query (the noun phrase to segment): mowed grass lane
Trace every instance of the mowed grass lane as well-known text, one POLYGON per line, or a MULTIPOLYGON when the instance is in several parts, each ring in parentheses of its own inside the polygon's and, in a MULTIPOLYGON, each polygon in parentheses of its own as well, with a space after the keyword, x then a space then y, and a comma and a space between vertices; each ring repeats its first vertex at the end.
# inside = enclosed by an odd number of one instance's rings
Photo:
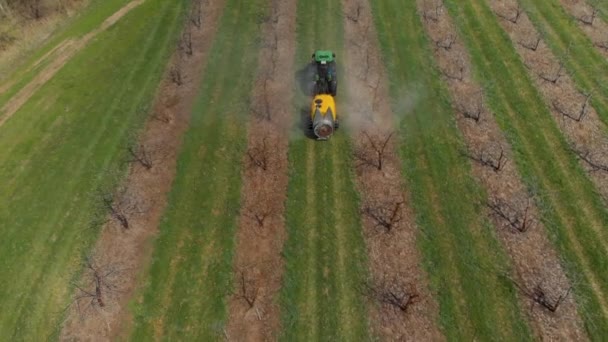
POLYGON ((394 112, 401 120, 399 131, 401 137, 400 148, 407 185, 410 189, 420 233, 419 243, 433 292, 437 294, 440 307, 440 323, 448 340, 532 340, 531 331, 520 308, 513 286, 498 279, 496 270, 510 270, 507 259, 482 208, 484 193, 472 178, 470 164, 459 152, 465 147, 455 122, 447 90, 440 80, 427 39, 414 1, 387 0, 371 2, 376 25, 389 76, 394 112))
MULTIPOLYGON (((302 130, 298 129, 292 133, 297 136, 289 145, 290 177, 286 207, 286 221, 288 236, 284 250, 286 265, 283 288, 281 293, 283 340, 291 341, 336 340, 353 341, 369 339, 367 311, 360 290, 366 275, 365 248, 362 236, 357 194, 353 182, 350 145, 347 132, 339 130, 329 141, 321 142, 305 138, 302 130)), ((310 63, 312 52, 316 49, 331 49, 335 51, 340 65, 343 45, 343 28, 341 18, 341 0, 298 1, 297 24, 297 50, 296 65, 300 70, 310 63)), ((295 97, 296 105, 295 114, 299 115, 303 107, 307 116, 311 99, 299 90, 295 97)), ((345 117, 349 114, 339 111, 344 100, 346 86, 339 86, 338 112, 345 117)), ((293 121, 300 122, 299 116, 293 121)))
POLYGON ((90 227, 99 199, 92 194, 99 188, 112 189, 125 167, 125 150, 130 137, 143 122, 148 104, 153 96, 181 25, 186 1, 168 3, 160 0, 149 0, 116 24, 80 53, 22 107, 0 130, 0 225, 3 236, 0 246, 0 300, 3 307, 0 317, 0 335, 11 340, 44 340, 54 331, 69 300, 71 279, 78 276, 80 258, 97 235, 99 226, 90 227))
POLYGON ((46 66, 55 55, 54 53, 47 55, 52 50, 59 45, 69 39, 75 39, 82 36, 100 26, 104 20, 133 0, 93 0, 81 13, 72 18, 68 24, 58 30, 58 32, 52 35, 46 43, 40 48, 27 54, 17 66, 8 71, 8 75, 0 80, 0 89, 3 89, 5 85, 9 85, 7 89, 0 93, 0 108, 2 108, 7 101, 34 78, 35 75, 46 66), (33 65, 40 60, 36 66, 33 65))
POLYGON ((241 163, 246 143, 246 124, 249 112, 249 98, 256 68, 260 37, 258 21, 267 15, 268 8, 264 0, 243 1, 229 0, 224 9, 201 84, 200 95, 193 110, 190 127, 186 134, 178 160, 177 173, 169 199, 169 203, 160 228, 160 234, 154 245, 153 262, 145 278, 146 286, 134 305, 135 325, 130 338, 140 341, 158 339, 193 341, 207 341, 221 339, 227 315, 225 299, 232 289, 232 262, 235 232, 239 210, 241 181, 241 163))
POLYGON ((608 60, 594 47, 593 43, 577 25, 576 21, 560 4, 559 0, 520 0, 532 22, 538 31, 542 33, 545 41, 552 50, 554 54, 560 58, 579 89, 585 93, 592 93, 591 103, 604 123, 608 125, 608 60))
POLYGON ((599 340, 608 335, 608 271, 608 231, 608 214, 602 200, 568 148, 567 144, 542 97, 529 78, 526 69, 494 15, 483 0, 476 0, 465 3, 460 1, 450 0, 448 6, 471 54, 477 77, 484 88, 490 106, 499 124, 506 134, 514 150, 515 162, 530 190, 538 196, 539 205, 542 210, 542 218, 561 254, 569 276, 573 281, 576 297, 588 331, 591 337, 599 340))

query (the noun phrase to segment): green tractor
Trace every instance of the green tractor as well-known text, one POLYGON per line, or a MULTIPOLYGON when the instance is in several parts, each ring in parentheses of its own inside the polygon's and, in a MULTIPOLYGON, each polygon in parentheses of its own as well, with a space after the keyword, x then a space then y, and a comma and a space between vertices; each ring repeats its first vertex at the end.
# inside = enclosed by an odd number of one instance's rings
POLYGON ((313 53, 312 57, 315 70, 314 82, 315 82, 314 88, 315 95, 322 94, 329 94, 335 97, 337 94, 337 70, 335 58, 336 54, 328 50, 318 50, 313 53))

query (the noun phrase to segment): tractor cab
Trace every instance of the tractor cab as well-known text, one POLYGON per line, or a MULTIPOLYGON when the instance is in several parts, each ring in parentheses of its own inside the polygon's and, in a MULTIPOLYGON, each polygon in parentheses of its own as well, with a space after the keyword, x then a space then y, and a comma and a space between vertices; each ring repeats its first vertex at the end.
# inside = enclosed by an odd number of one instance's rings
POLYGON ((332 51, 326 50, 317 50, 312 55, 313 62, 315 69, 315 94, 328 94, 333 96, 337 96, 337 70, 335 58, 337 56, 332 51))
POLYGON ((315 62, 320 65, 326 65, 331 63, 334 62, 334 58, 336 57, 335 53, 332 52, 327 50, 318 50, 313 53, 312 57, 315 62))

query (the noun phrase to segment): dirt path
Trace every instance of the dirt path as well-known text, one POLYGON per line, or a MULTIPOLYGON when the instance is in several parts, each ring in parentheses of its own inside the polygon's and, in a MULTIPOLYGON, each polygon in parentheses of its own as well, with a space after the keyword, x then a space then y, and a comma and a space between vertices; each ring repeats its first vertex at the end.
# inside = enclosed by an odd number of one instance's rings
MULTIPOLYGON (((25 70, 24 74, 29 72, 33 70, 39 66, 42 62, 46 60, 53 55, 53 59, 56 58, 56 54, 58 55, 63 54, 66 49, 71 47, 74 44, 75 40, 70 39, 66 39, 58 44, 38 59, 31 65, 25 70)), ((0 94, 1 94, 9 90, 15 83, 19 79, 15 79, 0 85, 0 94)))
MULTIPOLYGON (((26 85, 5 104, 0 110, 0 127, 32 97, 36 92, 41 87, 52 78, 56 73, 60 71, 63 67, 74 55, 88 44, 93 38, 113 25, 125 15, 138 6, 142 4, 145 0, 134 0, 116 12, 105 20, 99 27, 78 39, 65 41, 50 52, 57 52, 52 61, 35 76, 33 80, 26 85)), ((11 86, 5 85, 2 90, 6 90, 11 86)))
POLYGON ((280 324, 280 309, 276 302, 276 297, 281 287, 283 262, 281 254, 286 235, 283 215, 288 181, 288 171, 287 152, 289 139, 288 134, 293 110, 292 97, 295 51, 296 1, 272 0, 270 15, 264 23, 262 49, 259 56, 258 75, 252 95, 252 110, 248 128, 248 149, 243 158, 243 180, 240 215, 234 264, 235 294, 229 298, 229 318, 227 326, 227 334, 232 341, 248 341, 277 340, 280 324), (253 303, 248 303, 243 297, 244 286, 255 287, 257 294, 253 303))
MULTIPOLYGON (((145 205, 147 213, 130 219, 130 229, 125 231, 111 223, 105 225, 93 253, 97 258, 96 263, 103 265, 111 265, 118 264, 129 272, 124 272, 116 295, 109 299, 104 308, 95 314, 81 318, 74 306, 70 311, 61 332, 61 339, 88 340, 114 340, 123 333, 132 322, 131 314, 127 310, 127 303, 139 286, 137 277, 149 262, 152 252, 150 248, 150 240, 157 232, 161 217, 166 205, 166 196, 174 179, 177 155, 183 134, 188 126, 191 110, 195 101, 210 47, 216 32, 218 21, 223 9, 224 1, 203 1, 201 29, 192 28, 192 43, 194 50, 192 56, 186 56, 177 51, 170 62, 171 70, 180 69, 184 82, 180 87, 169 78, 169 72, 159 88, 152 115, 140 136, 140 144, 159 154, 151 156, 157 161, 150 170, 133 163, 123 185, 128 193, 133 194, 133 201, 145 205)), ((111 26, 111 21, 118 20, 116 14, 103 25, 111 26)))
MULTIPOLYGON (((421 257, 416 244, 417 229, 409 202, 410 195, 405 192, 401 172, 401 164, 396 148, 397 137, 391 137, 384 152, 385 158, 381 171, 355 158, 354 162, 364 164, 356 168, 357 174, 356 181, 361 197, 364 231, 373 286, 384 287, 398 284, 402 286, 410 286, 419 294, 419 300, 404 314, 387 305, 370 305, 374 334, 384 340, 434 340, 443 339, 438 327, 438 305, 429 291, 427 276, 421 266, 421 257), (370 214, 380 208, 398 216, 401 221, 395 221, 389 232, 380 227, 377 219, 373 219, 370 214)), ((345 33, 345 87, 348 87, 349 99, 345 124, 353 129, 356 154, 363 154, 372 161, 375 157, 371 142, 381 144, 395 128, 396 123, 390 106, 387 76, 382 63, 370 6, 367 0, 343 0, 345 33)))
MULTIPOLYGON (((26 69, 25 73, 35 69, 44 61, 48 58, 56 54, 63 54, 66 49, 70 47, 77 41, 72 39, 66 39, 57 45, 38 59, 30 66, 26 69)), ((0 88, 0 92, 2 92, 11 86, 7 85, 0 88)))
MULTIPOLYGON (((423 22, 427 33, 435 45, 434 54, 448 87, 456 109, 474 112, 476 108, 481 108, 479 120, 468 119, 458 113, 457 123, 464 136, 470 155, 475 156, 485 153, 494 163, 498 163, 500 154, 504 153, 505 160, 513 160, 513 153, 492 114, 488 110, 481 93, 481 88, 473 78, 469 56, 460 38, 452 34, 457 30, 444 9, 437 11, 423 0, 418 1, 419 12, 427 16, 423 22)), ((508 275, 530 290, 540 282, 552 285, 548 291, 553 299, 569 289, 571 285, 560 263, 560 259, 549 240, 544 225, 535 219, 531 226, 524 232, 519 232, 499 217, 488 211, 498 229, 497 233, 507 250, 514 268, 514 274, 508 275)), ((472 161, 474 174, 486 188, 492 203, 505 203, 521 213, 527 208, 527 214, 530 219, 540 217, 538 209, 528 197, 528 193, 519 175, 514 162, 508 162, 497 172, 490 167, 472 161)), ((552 313, 539 307, 533 307, 529 313, 538 337, 549 340, 580 340, 585 336, 573 297, 569 296, 558 313, 552 313)), ((521 307, 530 307, 530 300, 521 295, 521 307)))

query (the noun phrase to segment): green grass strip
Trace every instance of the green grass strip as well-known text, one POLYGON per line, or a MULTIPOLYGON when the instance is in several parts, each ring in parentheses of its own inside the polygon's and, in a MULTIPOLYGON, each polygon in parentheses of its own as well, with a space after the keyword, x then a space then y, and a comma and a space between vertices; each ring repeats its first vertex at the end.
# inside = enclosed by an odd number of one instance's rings
MULTIPOLYGON (((365 247, 361 231, 360 215, 358 211, 358 195, 354 188, 350 157, 351 149, 347 133, 339 130, 329 141, 319 142, 305 138, 301 129, 294 129, 293 135, 298 137, 290 143, 289 153, 290 175, 286 213, 288 236, 284 251, 286 266, 284 285, 280 296, 282 309, 283 331, 281 338, 288 341, 309 341, 313 340, 334 341, 357 341, 369 339, 367 311, 360 289, 366 275, 365 247)), ((343 49, 343 28, 341 19, 341 4, 339 0, 315 0, 312 4, 308 1, 299 1, 297 16, 297 51, 296 64, 299 69, 306 67, 314 49, 331 49, 337 53, 339 65, 343 49)), ((302 109, 307 115, 311 99, 297 88, 296 101, 296 115, 300 114, 302 109)), ((342 100, 338 97, 339 109, 342 100)), ((300 122, 299 116, 293 121, 300 122)))
POLYGON ((414 1, 388 0, 371 4, 390 81, 394 112, 400 119, 401 152, 404 170, 411 193, 417 221, 421 231, 418 239, 433 292, 437 294, 440 310, 440 322, 447 340, 531 340, 531 332, 518 305, 518 300, 513 286, 499 280, 493 269, 509 269, 508 260, 494 233, 494 229, 485 218, 481 206, 485 195, 476 182, 472 179, 470 165, 460 154, 464 143, 455 122, 447 90, 440 80, 436 65, 429 58, 432 54, 414 1))
POLYGON ((227 317, 225 298, 232 292, 232 261, 234 249, 234 238, 239 210, 241 183, 241 161, 246 142, 246 123, 249 112, 249 99, 256 69, 260 38, 259 20, 267 15, 268 8, 263 0, 245 1, 229 0, 224 10, 201 85, 200 96, 194 107, 190 127, 185 137, 178 161, 177 173, 169 199, 169 203, 160 228, 160 234, 155 243, 152 265, 146 277, 146 286, 133 307, 135 322, 131 338, 138 341, 161 339, 192 341, 220 340, 227 317))
POLYGON ((98 227, 91 228, 90 222, 95 215, 97 200, 92 194, 97 188, 113 188, 125 169, 124 152, 130 137, 143 124, 147 104, 151 101, 179 29, 184 8, 184 0, 169 6, 163 1, 150 0, 124 18, 73 59, 0 129, 0 194, 0 225, 5 236, 0 243, 0 301, 5 309, 0 314, 0 335, 12 340, 47 340, 54 332, 71 295, 69 281, 78 274, 80 258, 97 235, 98 227))
POLYGON ((526 69, 509 40, 507 35, 498 24, 497 19, 483 0, 476 0, 465 3, 449 0, 448 6, 471 54, 477 78, 484 87, 490 107, 513 148, 516 164, 530 190, 538 196, 544 223, 562 255, 569 276, 573 281, 580 312, 584 319, 590 337, 597 339, 608 335, 608 323, 605 304, 608 291, 608 273, 604 271, 608 267, 606 229, 608 225, 608 214, 598 194, 573 155, 568 150, 567 145, 540 94, 529 77, 526 69))
POLYGON ((578 26, 576 19, 568 13, 560 4, 560 0, 520 0, 530 19, 538 31, 542 33, 544 40, 558 58, 563 61, 566 69, 575 82, 578 89, 584 93, 592 93, 591 103, 604 123, 608 125, 608 60, 599 52, 590 39, 578 26))

